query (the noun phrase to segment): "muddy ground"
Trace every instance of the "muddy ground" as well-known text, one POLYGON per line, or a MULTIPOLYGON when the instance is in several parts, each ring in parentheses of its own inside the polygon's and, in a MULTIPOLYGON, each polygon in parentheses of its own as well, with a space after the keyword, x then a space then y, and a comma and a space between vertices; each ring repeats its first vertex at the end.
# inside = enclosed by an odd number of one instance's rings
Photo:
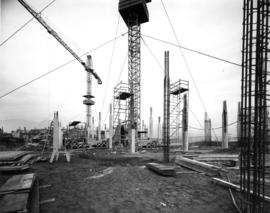
MULTIPOLYGON (((203 174, 196 173, 190 174, 179 174, 174 177, 164 177, 150 171, 144 165, 149 162, 161 162, 162 158, 162 150, 155 150, 141 151, 135 154, 118 153, 100 149, 93 149, 93 150, 73 152, 71 162, 67 163, 65 157, 61 156, 58 162, 51 164, 47 162, 41 162, 33 164, 30 169, 23 173, 29 173, 33 172, 37 174, 41 186, 48 185, 52 186, 45 188, 40 188, 40 200, 43 201, 48 199, 55 198, 54 202, 41 205, 41 213, 104 213, 108 212, 115 213, 147 213, 151 212, 178 213, 233 213, 237 212, 232 202, 228 188, 217 185, 212 182, 210 177, 203 174), (109 171, 106 175, 102 176, 105 171, 109 171)), ((239 184, 239 170, 231 170, 228 175, 234 183, 239 184)), ((10 177, 15 174, 0 174, 0 186, 10 177)), ((171 165, 175 165, 174 160, 176 156, 181 154, 181 152, 172 150, 171 155, 172 162, 171 165)), ((198 150, 200 153, 207 152, 213 152, 208 146, 207 148, 198 150)), ((236 149, 232 151, 228 150, 226 152, 233 153, 237 153, 236 149)), ((219 150, 213 151, 219 153, 225 151, 219 150)), ((178 170, 188 170, 180 167, 179 166, 178 170)), ((234 196, 237 200, 237 194, 233 191, 234 196)), ((47 153, 48 158, 51 153, 47 153)), ((193 153, 197 153, 196 149, 193 153)))
POLYGON ((40 185, 52 185, 51 187, 40 189, 40 200, 55 198, 55 202, 41 205, 41 212, 48 213, 50 212, 55 213, 61 212, 70 213, 79 212, 77 213, 110 212, 114 213, 151 212, 184 212, 191 213, 202 212, 225 213, 236 212, 231 200, 228 190, 212 183, 210 178, 201 174, 182 174, 175 177, 162 177, 150 171, 144 167, 145 163, 155 161, 161 157, 161 153, 150 153, 146 152, 140 155, 134 156, 119 154, 111 154, 104 150, 93 150, 83 154, 79 153, 73 155, 71 163, 67 163, 62 156, 57 163, 50 164, 46 162, 34 164, 29 172, 36 172, 40 180, 40 185), (108 167, 113 169, 111 173, 101 177, 93 179, 89 177, 100 174, 108 167))

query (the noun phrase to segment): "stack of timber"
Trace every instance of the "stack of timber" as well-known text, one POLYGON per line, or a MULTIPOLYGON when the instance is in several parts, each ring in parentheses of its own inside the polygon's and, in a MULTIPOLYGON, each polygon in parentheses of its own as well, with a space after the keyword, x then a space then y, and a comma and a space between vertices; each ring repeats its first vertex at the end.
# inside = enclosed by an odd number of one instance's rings
POLYGON ((147 163, 146 166, 148 169, 153 171, 159 174, 159 175, 166 176, 174 176, 176 174, 175 171, 175 167, 161 164, 157 163, 147 163))
POLYGON ((35 162, 41 158, 39 156, 28 151, 1 151, 0 154, 0 172, 17 172, 25 170, 29 168, 29 165, 34 163, 35 162))
POLYGON ((38 213, 39 211, 39 185, 38 180, 35 174, 31 173, 31 174, 18 175, 14 176, 7 180, 7 181, 0 189, 0 213, 15 212, 27 212, 38 213))
POLYGON ((191 155, 184 155, 184 157, 185 157, 199 161, 205 161, 203 162, 211 161, 215 161, 213 162, 220 161, 238 161, 239 157, 239 155, 237 154, 213 154, 210 153, 206 154, 201 154, 195 155, 197 154, 191 155))
POLYGON ((175 161, 177 165, 179 165, 186 168, 199 172, 204 173, 210 176, 218 176, 223 172, 227 173, 227 170, 225 170, 220 167, 209 164, 195 160, 190 159, 185 157, 178 157, 175 161))

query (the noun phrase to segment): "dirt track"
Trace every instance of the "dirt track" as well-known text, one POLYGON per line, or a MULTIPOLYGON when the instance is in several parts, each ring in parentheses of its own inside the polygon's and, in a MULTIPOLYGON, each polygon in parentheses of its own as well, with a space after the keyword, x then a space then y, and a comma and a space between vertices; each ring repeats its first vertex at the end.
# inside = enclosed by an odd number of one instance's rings
POLYGON ((40 190, 41 200, 52 198, 57 200, 53 203, 45 204, 41 206, 41 212, 59 212, 72 213, 76 212, 80 213, 99 212, 127 213, 138 212, 188 212, 192 213, 201 212, 225 213, 236 212, 230 198, 228 191, 211 183, 209 177, 198 174, 186 174, 176 177, 162 177, 150 171, 143 166, 148 159, 140 158, 128 158, 115 155, 112 162, 112 156, 98 157, 107 155, 101 152, 96 155, 88 154, 84 156, 91 159, 84 159, 74 155, 70 164, 66 163, 64 158, 62 157, 59 162, 53 164, 45 163, 34 164, 33 171, 37 173, 41 181, 41 185, 50 183, 52 187, 40 190), (99 173, 102 170, 109 167, 114 168, 112 173, 96 179, 87 178, 99 173))

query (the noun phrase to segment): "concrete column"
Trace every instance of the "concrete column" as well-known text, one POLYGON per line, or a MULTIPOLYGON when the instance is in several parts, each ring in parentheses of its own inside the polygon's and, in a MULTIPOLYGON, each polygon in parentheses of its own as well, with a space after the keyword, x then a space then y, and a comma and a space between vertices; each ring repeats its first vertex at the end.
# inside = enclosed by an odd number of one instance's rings
POLYGON ((136 138, 135 134, 135 130, 133 127, 131 130, 131 153, 135 153, 135 147, 136 139, 135 136, 136 138))
POLYGON ((112 144, 113 130, 113 119, 112 115, 113 117, 112 112, 112 104, 110 104, 110 113, 109 117, 110 115, 109 120, 109 149, 112 149, 112 144))
POLYGON ((96 138, 95 137, 95 132, 94 119, 94 115, 92 118, 92 139, 96 138))
POLYGON ((222 121, 222 148, 227 149, 228 147, 228 122, 227 109, 227 105, 226 101, 223 101, 223 106, 222 121))
POLYGON ((187 98, 187 94, 184 95, 183 106, 184 104, 183 108, 183 112, 182 116, 183 114, 182 123, 182 133, 183 145, 183 149, 184 151, 188 151, 188 109, 187 98))
POLYGON ((160 126, 161 128, 160 124, 161 126, 160 121, 160 116, 158 117, 158 121, 157 134, 157 139, 159 143, 160 137, 160 126))
POLYGON ((170 160, 170 155, 169 157, 170 152, 169 147, 170 149, 170 86, 169 67, 169 51, 165 51, 165 61, 164 66, 165 70, 164 81, 164 98, 163 117, 163 158, 164 162, 169 162, 170 160))
POLYGON ((212 119, 208 118, 208 115, 206 111, 205 113, 204 127, 204 131, 205 141, 206 143, 211 142, 212 137, 211 136, 211 128, 212 130, 211 125, 211 120, 212 119))
POLYGON ((101 140, 101 112, 99 112, 99 117, 98 130, 98 140, 101 140))
POLYGON ((152 112, 152 107, 150 107, 150 111, 149 126, 149 137, 150 139, 153 138, 153 119, 152 115, 153 111, 152 112))

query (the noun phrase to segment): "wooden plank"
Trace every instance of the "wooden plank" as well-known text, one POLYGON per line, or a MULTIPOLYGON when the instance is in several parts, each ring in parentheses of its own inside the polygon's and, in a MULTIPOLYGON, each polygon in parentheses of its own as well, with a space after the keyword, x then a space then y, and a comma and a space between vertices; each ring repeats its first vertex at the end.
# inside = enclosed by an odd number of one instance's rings
POLYGON ((8 194, 4 196, 0 202, 0 213, 21 212, 27 212, 27 208, 28 198, 29 197, 28 193, 20 193, 18 194, 8 194))
POLYGON ((29 203, 28 208, 29 212, 34 213, 39 213, 40 209, 40 203, 39 188, 40 188, 39 185, 39 181, 37 177, 34 182, 33 186, 30 192, 29 203))
POLYGON ((23 171, 27 169, 29 169, 29 165, 11 165, 7 166, 0 166, 0 172, 14 172, 23 171))
POLYGON ((174 176, 175 174, 175 167, 161 164, 157 163, 147 163, 146 166, 148 169, 153 171, 163 176, 174 176))
POLYGON ((202 162, 201 162, 194 160, 192 160, 187 158, 181 157, 175 160, 176 164, 196 171, 205 173, 210 176, 216 176, 220 174, 220 172, 228 172, 228 171, 216 166, 202 162))
POLYGON ((28 151, 0 151, 0 161, 12 161, 17 159, 29 153, 32 153, 28 151))
POLYGON ((23 156, 19 159, 19 163, 24 164, 26 163, 31 159, 38 156, 39 155, 33 154, 27 154, 23 156))
POLYGON ((35 179, 35 174, 33 173, 29 173, 31 174, 20 175, 16 175, 7 180, 7 182, 0 188, 0 192, 14 191, 23 190, 30 190, 32 186, 35 179))

